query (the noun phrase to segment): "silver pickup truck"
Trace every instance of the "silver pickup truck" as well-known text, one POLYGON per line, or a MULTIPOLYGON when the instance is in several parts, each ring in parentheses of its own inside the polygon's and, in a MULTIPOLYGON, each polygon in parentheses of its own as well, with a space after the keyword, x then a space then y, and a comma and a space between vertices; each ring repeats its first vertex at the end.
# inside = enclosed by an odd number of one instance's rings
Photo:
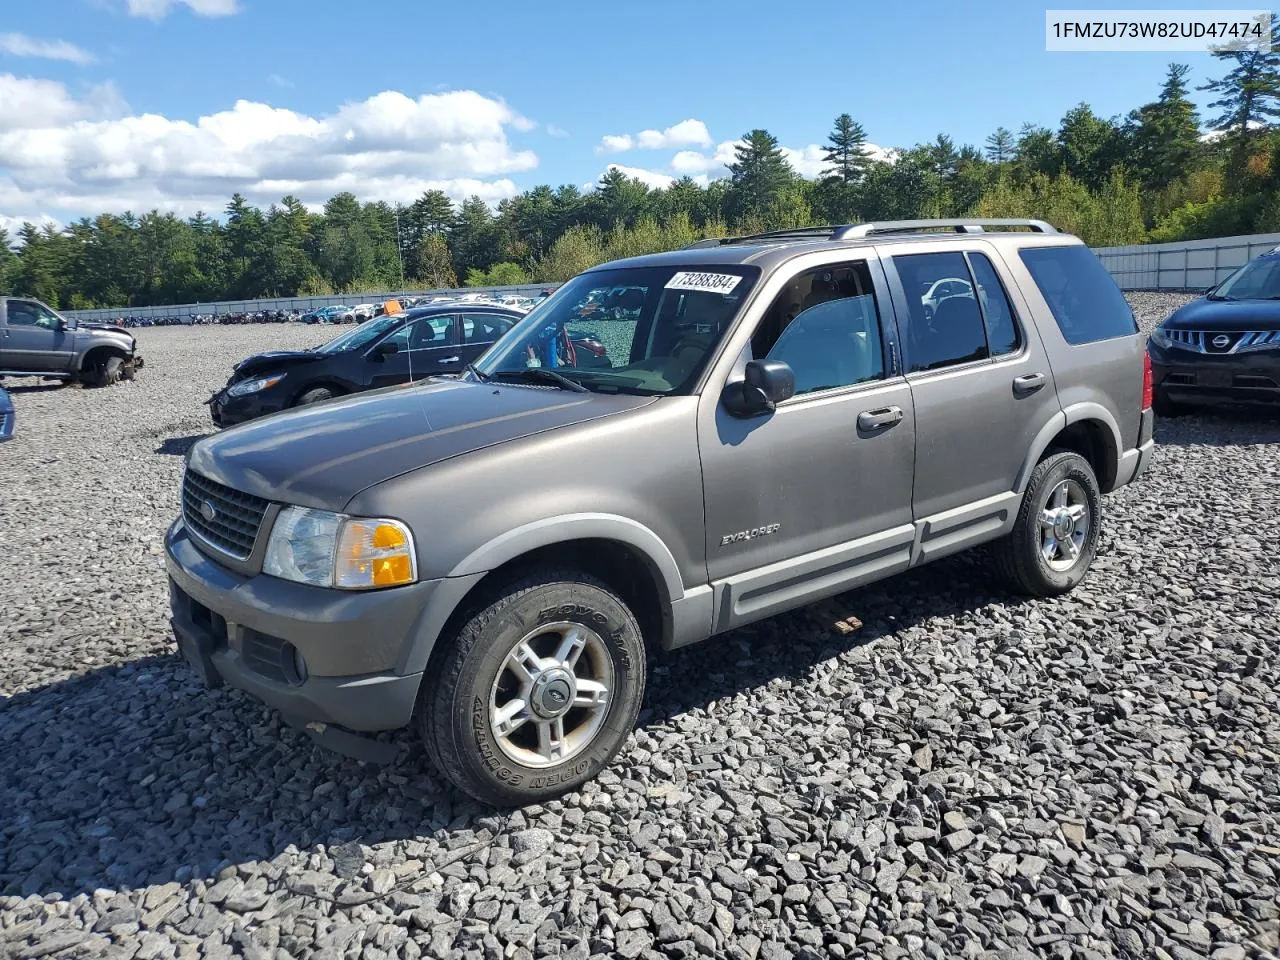
POLYGON ((64 317, 38 300, 20 297, 0 297, 0 376, 39 377, 52 380, 79 381, 90 386, 106 387, 122 380, 130 380, 144 364, 135 339, 124 327, 79 321, 64 317))
POLYGON ((1133 481, 1152 460, 1151 375, 1143 338, 1125 299, 1089 248, 1040 221, 961 221, 871 223, 705 241, 687 249, 604 264, 570 280, 521 319, 461 377, 377 390, 263 418, 200 441, 188 453, 179 516, 166 535, 173 626, 182 652, 208 684, 230 683, 274 706, 326 745, 371 758, 387 746, 364 735, 414 724, 440 770, 471 795, 500 806, 545 800, 577 787, 611 761, 637 721, 650 657, 985 543, 1016 591, 1042 598, 1070 591, 1085 577, 1099 544, 1103 495, 1133 481), (575 349, 570 331, 585 331, 604 346, 608 364, 575 349))

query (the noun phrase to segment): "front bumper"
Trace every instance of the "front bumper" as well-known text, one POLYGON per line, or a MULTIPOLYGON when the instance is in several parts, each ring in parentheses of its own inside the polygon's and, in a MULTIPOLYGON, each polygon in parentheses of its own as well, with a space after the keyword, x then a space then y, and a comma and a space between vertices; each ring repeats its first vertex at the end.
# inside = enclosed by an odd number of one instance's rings
POLYGON ((313 587, 263 575, 245 577, 216 564, 197 548, 180 519, 167 531, 165 542, 173 630, 181 652, 208 687, 227 684, 247 692, 294 720, 332 724, 354 731, 369 732, 401 728, 411 720, 423 674, 398 670, 420 631, 423 612, 439 581, 428 581, 390 590, 351 592, 313 587))
POLYGON ((213 423, 220 428, 228 427, 283 410, 287 407, 285 394, 277 386, 256 393, 238 397, 228 396, 226 388, 218 390, 207 401, 213 423))
POLYGON ((1159 347, 1153 340, 1148 347, 1152 363, 1154 389, 1171 402, 1193 405, 1225 404, 1280 405, 1280 349, 1262 349, 1233 354, 1207 354, 1188 349, 1159 347))

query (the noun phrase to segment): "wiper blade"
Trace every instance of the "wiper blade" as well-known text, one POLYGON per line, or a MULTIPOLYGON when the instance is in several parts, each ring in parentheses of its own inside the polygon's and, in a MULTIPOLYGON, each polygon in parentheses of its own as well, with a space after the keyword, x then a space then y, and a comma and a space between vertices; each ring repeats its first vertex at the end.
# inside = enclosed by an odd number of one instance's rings
POLYGON ((1208 295, 1206 299, 1213 301, 1235 301, 1239 299, 1232 296, 1212 295, 1208 295))
POLYGON ((478 381, 482 383, 488 382, 491 378, 490 375, 481 372, 471 361, 465 365, 465 370, 473 376, 478 381))
POLYGON ((519 370, 499 371, 489 375, 491 379, 499 379, 504 378, 520 380, 536 380, 550 381, 563 388, 575 392, 591 392, 580 383, 562 375, 553 370, 545 368, 534 367, 519 370))

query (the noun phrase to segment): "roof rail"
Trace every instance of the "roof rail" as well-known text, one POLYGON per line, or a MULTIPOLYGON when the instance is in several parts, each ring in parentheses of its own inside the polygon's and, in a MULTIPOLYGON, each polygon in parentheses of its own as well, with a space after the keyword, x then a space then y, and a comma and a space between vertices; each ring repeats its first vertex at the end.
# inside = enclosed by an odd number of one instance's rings
POLYGON ((876 234, 922 232, 929 230, 948 229, 957 233, 983 233, 989 227, 1023 227, 1039 233, 1059 233, 1052 225, 1042 220, 1023 218, 958 218, 954 219, 930 219, 887 221, 830 226, 801 227, 747 235, 704 239, 689 245, 683 249, 711 248, 724 245, 793 240, 837 240, 860 239, 876 234))
POLYGON ((1026 218, 957 218, 953 219, 929 219, 871 222, 837 227, 831 237, 838 240, 864 238, 874 234, 920 232, 933 229, 948 229, 957 233, 984 233, 988 227, 1025 227, 1034 232, 1047 233, 1057 233, 1057 229, 1045 221, 1026 218))

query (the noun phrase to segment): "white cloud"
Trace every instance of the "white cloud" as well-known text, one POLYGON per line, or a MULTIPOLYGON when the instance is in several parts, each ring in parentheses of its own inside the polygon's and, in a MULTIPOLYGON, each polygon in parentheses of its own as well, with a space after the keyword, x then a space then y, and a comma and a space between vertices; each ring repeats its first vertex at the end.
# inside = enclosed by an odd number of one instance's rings
MULTIPOLYGON (((728 166, 735 161, 735 149, 741 140, 722 141, 711 153, 689 150, 678 151, 671 160, 671 168, 679 175, 703 175, 711 179, 728 177, 728 166)), ((800 148, 783 146, 779 148, 794 170, 806 178, 813 179, 820 177, 825 171, 825 148, 816 143, 800 148)), ((893 162, 897 156, 897 152, 868 142, 863 149, 874 160, 893 162)))
POLYGON ((2 33, 0 37, 0 52, 14 56, 48 59, 84 65, 94 62, 94 56, 87 51, 65 40, 46 40, 29 37, 20 33, 2 33))
POLYGON ((21 220, 58 212, 76 215, 157 208, 187 215, 198 209, 220 212, 231 194, 238 191, 255 203, 267 204, 290 192, 309 204, 319 204, 342 189, 362 198, 409 202, 428 189, 440 189, 458 200, 475 193, 491 203, 519 192, 507 175, 537 167, 535 153, 511 147, 506 129, 528 123, 507 104, 468 90, 414 97, 388 90, 362 101, 345 104, 327 115, 315 116, 242 99, 229 109, 190 120, 130 112, 112 88, 94 88, 84 99, 77 99, 61 84, 0 74, 0 210, 21 220))
POLYGON ((158 21, 166 17, 176 5, 184 5, 190 8, 196 15, 211 18, 229 16, 241 12, 237 0, 127 0, 127 9, 130 16, 141 17, 158 21))
POLYGON ((710 147, 712 141, 706 126, 701 120, 687 119, 663 130, 645 130, 633 136, 629 134, 603 136, 597 150, 597 154, 625 152, 634 149, 668 149, 673 147, 692 146, 710 147))
POLYGON ((550 124, 545 127, 545 131, 549 136, 562 138, 570 136, 569 132, 557 126, 550 124))
POLYGON ((609 164, 606 170, 617 170, 631 178, 639 180, 651 188, 660 189, 668 187, 675 180, 671 175, 645 169, 615 164, 609 164))
POLYGON ((294 81, 277 73, 270 73, 267 78, 272 84, 283 89, 291 89, 295 87, 294 81))

